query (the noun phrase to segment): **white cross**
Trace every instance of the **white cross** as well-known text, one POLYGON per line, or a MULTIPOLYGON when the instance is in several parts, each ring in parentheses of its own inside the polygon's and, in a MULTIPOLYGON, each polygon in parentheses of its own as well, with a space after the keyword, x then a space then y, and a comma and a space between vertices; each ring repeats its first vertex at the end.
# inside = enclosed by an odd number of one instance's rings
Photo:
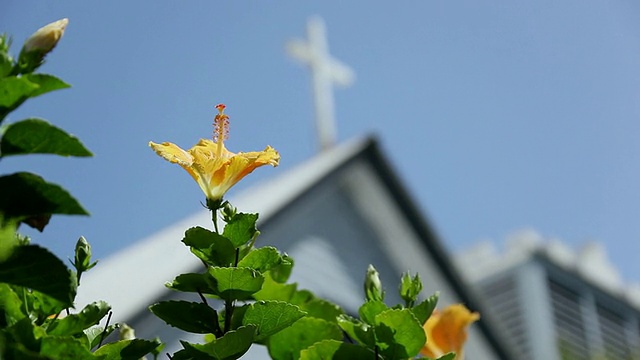
POLYGON ((303 62, 310 68, 312 75, 312 81, 316 119, 316 124, 321 150, 326 150, 336 143, 336 135, 334 115, 334 107, 332 89, 333 84, 346 87, 353 83, 355 76, 354 72, 346 65, 332 57, 329 52, 324 22, 321 17, 316 16, 309 19, 307 25, 307 32, 308 40, 291 40, 286 45, 286 49, 289 55, 303 62))

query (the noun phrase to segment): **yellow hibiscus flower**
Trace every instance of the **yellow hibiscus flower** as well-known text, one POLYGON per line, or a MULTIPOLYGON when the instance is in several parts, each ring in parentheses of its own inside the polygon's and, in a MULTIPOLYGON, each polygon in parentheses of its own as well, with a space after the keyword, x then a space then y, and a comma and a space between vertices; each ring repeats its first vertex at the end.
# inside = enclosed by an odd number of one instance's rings
POLYGON ((463 304, 453 304, 441 311, 436 310, 426 322, 423 326, 427 337, 427 341, 425 345, 421 350, 421 354, 430 357, 437 358, 450 352, 456 352, 456 360, 463 360, 463 346, 467 338, 467 327, 479 319, 480 315, 476 312, 470 312, 463 304))
POLYGON ((263 151, 240 153, 234 153, 226 149, 223 142, 228 137, 229 117, 224 114, 225 104, 216 105, 219 113, 215 116, 214 123, 215 128, 213 140, 202 139, 189 150, 184 150, 172 143, 166 142, 159 144, 149 141, 149 146, 159 155, 171 163, 176 163, 186 170, 198 184, 205 194, 208 203, 220 204, 224 195, 230 188, 255 169, 264 165, 271 165, 275 167, 279 164, 280 156, 278 152, 269 145, 263 151))

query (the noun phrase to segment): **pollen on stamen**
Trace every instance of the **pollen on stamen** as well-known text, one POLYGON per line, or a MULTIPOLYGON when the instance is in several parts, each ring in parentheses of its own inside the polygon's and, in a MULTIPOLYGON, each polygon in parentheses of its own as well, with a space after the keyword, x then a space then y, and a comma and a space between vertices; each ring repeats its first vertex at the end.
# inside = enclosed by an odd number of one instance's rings
POLYGON ((214 121, 214 126, 213 141, 218 142, 223 141, 228 139, 229 127, 229 117, 225 114, 223 112, 226 107, 224 104, 219 104, 215 106, 219 113, 215 116, 214 121))

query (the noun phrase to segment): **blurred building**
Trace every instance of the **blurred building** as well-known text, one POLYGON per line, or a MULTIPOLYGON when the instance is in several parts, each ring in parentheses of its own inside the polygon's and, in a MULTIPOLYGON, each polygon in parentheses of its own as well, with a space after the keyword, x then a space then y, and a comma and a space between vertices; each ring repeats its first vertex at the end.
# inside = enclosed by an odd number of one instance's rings
MULTIPOLYGON (((230 200, 242 212, 260 212, 259 227, 262 233, 256 246, 272 245, 290 254, 295 260, 291 281, 342 306, 347 313, 355 315, 364 298, 362 284, 368 264, 374 264, 379 272, 390 305, 401 303, 397 290, 401 274, 407 271, 420 274, 425 286, 423 298, 440 291, 440 304, 463 303, 482 314, 481 320, 471 326, 466 351, 466 360, 513 359, 503 336, 498 335, 483 306, 465 284, 448 255, 404 188, 374 138, 365 138, 334 147, 271 180, 250 188, 230 200)), ((158 301, 183 298, 184 294, 169 291, 162 285, 181 273, 201 271, 202 265, 180 241, 186 229, 198 225, 211 228, 210 212, 203 211, 159 232, 104 260, 84 277, 79 292, 79 305, 103 298, 113 306, 114 321, 126 322, 136 329, 137 337, 150 338, 158 336, 169 345, 165 351, 174 352, 181 348, 178 339, 193 341, 200 340, 180 330, 170 327, 149 312, 146 307, 158 301)), ((267 354, 263 347, 255 346, 244 358, 264 358, 267 354)), ((199 301, 195 295, 191 301, 199 301)))
POLYGON ((518 359, 535 360, 640 359, 640 286, 623 284, 614 266, 609 263, 602 247, 596 243, 589 243, 579 251, 574 251, 556 240, 543 240, 535 231, 523 231, 509 238, 505 252, 501 254, 488 242, 469 250, 457 257, 460 268, 476 290, 484 299, 494 318, 499 320, 503 332, 508 334, 518 352, 518 359))

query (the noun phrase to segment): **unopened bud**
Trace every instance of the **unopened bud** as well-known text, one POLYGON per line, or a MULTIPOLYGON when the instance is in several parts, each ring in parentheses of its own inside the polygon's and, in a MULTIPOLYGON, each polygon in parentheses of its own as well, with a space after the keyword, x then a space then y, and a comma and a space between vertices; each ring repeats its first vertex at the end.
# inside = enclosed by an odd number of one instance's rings
POLYGON ((365 294, 367 301, 382 301, 384 298, 384 294, 379 276, 379 274, 375 268, 370 264, 368 267, 365 279, 364 286, 365 294))
POLYGON ((52 50, 57 44, 60 39, 63 35, 66 27, 69 22, 67 18, 59 20, 42 27, 27 39, 24 45, 24 52, 39 51, 46 54, 52 50))
POLYGON ((135 334, 135 330, 127 324, 126 323, 122 323, 120 327, 120 332, 119 336, 120 340, 132 340, 136 338, 135 334))
POLYGON ((63 35, 69 20, 65 18, 51 23, 39 29, 26 40, 20 53, 16 67, 13 71, 14 74, 27 74, 32 72, 42 65, 45 57, 57 44, 63 35))

